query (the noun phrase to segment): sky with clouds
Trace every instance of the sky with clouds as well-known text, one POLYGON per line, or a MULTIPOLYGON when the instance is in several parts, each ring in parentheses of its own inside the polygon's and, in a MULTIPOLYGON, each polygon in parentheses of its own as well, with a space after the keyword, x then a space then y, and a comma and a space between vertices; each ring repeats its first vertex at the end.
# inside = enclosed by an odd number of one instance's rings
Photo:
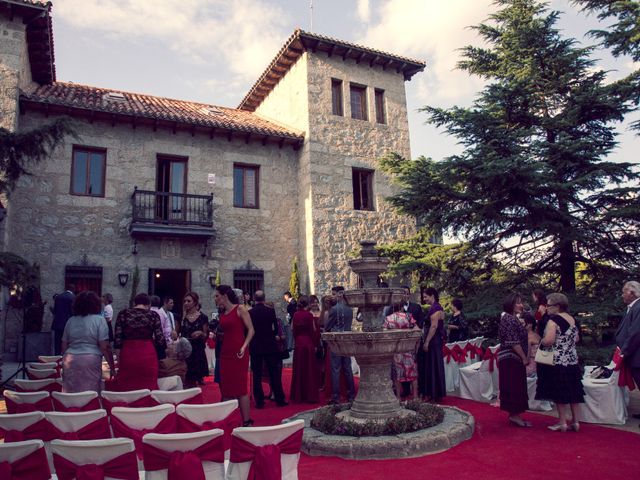
MULTIPOLYGON (((460 150, 453 139, 425 123, 426 115, 417 111, 423 105, 441 106, 468 105, 482 85, 479 80, 455 69, 460 47, 480 41, 469 27, 484 21, 494 8, 489 0, 313 0, 313 27, 309 0, 52 0, 57 76, 58 80, 233 107, 237 105, 296 27, 425 61, 428 68, 406 83, 413 156, 423 155, 438 159, 460 150)), ((587 46, 594 42, 585 35, 588 30, 599 26, 595 18, 579 12, 566 0, 553 0, 550 7, 565 12, 558 27, 587 46)), ((637 161, 635 154, 640 140, 627 129, 628 122, 619 127, 621 145, 612 157, 618 160, 637 161)), ((635 67, 628 58, 614 60, 604 51, 598 51, 597 56, 613 78, 629 73, 635 67)))

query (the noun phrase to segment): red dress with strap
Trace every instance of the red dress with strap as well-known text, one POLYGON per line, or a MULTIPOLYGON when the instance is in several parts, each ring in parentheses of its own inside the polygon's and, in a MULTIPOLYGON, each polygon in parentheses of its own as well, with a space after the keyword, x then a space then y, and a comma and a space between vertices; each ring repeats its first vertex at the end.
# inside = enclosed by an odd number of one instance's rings
POLYGON ((238 307, 237 305, 228 313, 220 315, 220 326, 224 334, 224 340, 222 346, 220 357, 220 370, 221 380, 220 387, 223 398, 234 398, 247 395, 248 391, 247 378, 248 380, 249 356, 249 352, 247 348, 242 358, 238 358, 237 354, 245 341, 245 325, 238 313, 238 307))

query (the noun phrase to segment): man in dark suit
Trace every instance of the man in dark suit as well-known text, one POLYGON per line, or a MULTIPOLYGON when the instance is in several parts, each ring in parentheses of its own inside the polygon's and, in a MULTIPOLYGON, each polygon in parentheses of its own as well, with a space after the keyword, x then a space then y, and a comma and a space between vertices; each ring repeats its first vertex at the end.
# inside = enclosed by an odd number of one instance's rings
MULTIPOLYGON (((627 306, 627 311, 620 324, 616 334, 616 344, 620 347, 625 363, 629 366, 636 385, 640 388, 640 300, 640 283, 636 281, 630 281, 624 284, 622 291, 622 297, 624 302, 627 306)), ((636 418, 640 418, 639 414, 636 418)))
POLYGON ((253 374, 253 391, 257 409, 264 407, 264 393, 262 387, 262 379, 263 361, 266 365, 269 374, 270 386, 278 406, 284 406, 288 404, 285 400, 281 379, 280 354, 277 343, 278 328, 275 310, 265 304, 265 295, 263 291, 259 290, 254 293, 255 305, 249 310, 255 333, 250 343, 251 367, 253 374))
POLYGON ((61 355, 61 345, 62 337, 67 321, 73 314, 73 304, 75 297, 74 291, 75 289, 74 285, 69 285, 67 290, 60 294, 54 295, 54 304, 51 310, 53 314, 53 319, 51 328, 54 333, 54 355, 61 355))
MULTIPOLYGON (((338 355, 331 352, 330 357, 332 388, 332 397, 329 403, 334 404, 339 403, 340 395, 340 372, 344 372, 347 384, 349 402, 353 401, 355 397, 355 388, 353 374, 351 364, 351 357, 338 355)), ((328 320, 325 326, 325 332, 348 332, 352 330, 353 313, 352 309, 345 304, 343 296, 344 287, 340 286, 332 287, 332 293, 338 298, 338 303, 329 310, 328 320)))
POLYGON ((284 323, 283 328, 286 338, 286 344, 289 351, 293 351, 294 345, 291 324, 293 317, 297 310, 297 304, 296 299, 292 296, 291 292, 288 291, 283 294, 284 301, 287 302, 286 310, 287 310, 286 322, 284 323))

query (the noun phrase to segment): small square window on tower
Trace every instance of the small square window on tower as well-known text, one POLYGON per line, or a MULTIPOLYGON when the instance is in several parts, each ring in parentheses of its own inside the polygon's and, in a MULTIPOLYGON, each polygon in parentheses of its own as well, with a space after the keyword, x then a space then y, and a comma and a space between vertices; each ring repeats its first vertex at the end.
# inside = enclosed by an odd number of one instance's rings
POLYGON ((343 116, 343 98, 342 87, 343 83, 342 80, 336 79, 331 79, 332 95, 332 111, 333 115, 343 116))
POLYGON ((354 200, 354 210, 363 210, 374 211, 373 192, 373 183, 374 171, 372 170, 353 168, 352 173, 353 196, 354 200))
POLYGON ((350 84, 350 94, 351 116, 353 119, 368 120, 366 92, 367 90, 365 86, 354 84, 350 84))

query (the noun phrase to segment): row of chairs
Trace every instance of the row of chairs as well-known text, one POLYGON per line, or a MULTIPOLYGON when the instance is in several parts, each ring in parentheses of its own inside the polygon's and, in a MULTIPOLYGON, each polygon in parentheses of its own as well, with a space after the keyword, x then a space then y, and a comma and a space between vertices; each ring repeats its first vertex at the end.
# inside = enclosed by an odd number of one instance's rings
POLYGON ((136 455, 137 448, 133 439, 119 438, 81 441, 75 440, 54 440, 49 443, 48 450, 42 440, 30 440, 13 443, 0 444, 0 470, 3 480, 47 480, 52 478, 51 472, 55 471, 59 479, 83 478, 118 478, 134 480, 143 476, 148 480, 162 480, 181 477, 209 480, 280 479, 296 479, 304 425, 304 421, 298 420, 286 424, 269 427, 239 427, 232 431, 228 460, 225 459, 224 431, 220 428, 193 433, 169 434, 147 433, 141 437, 141 456, 136 455))
POLYGON ((479 361, 484 357, 484 351, 481 346, 484 341, 484 337, 475 337, 475 338, 463 341, 447 343, 443 346, 443 352, 445 375, 446 390, 449 392, 453 391, 459 387, 459 372, 460 368, 470 365, 479 361))
POLYGON ((109 412, 114 406, 141 407, 148 407, 163 404, 179 405, 184 403, 203 404, 202 390, 198 387, 189 389, 169 391, 144 389, 126 392, 119 392, 103 391, 99 394, 93 391, 70 393, 64 393, 56 391, 14 392, 5 390, 5 397, 8 414, 33 412, 40 411, 46 412, 50 411, 69 412, 88 411, 103 408, 109 412))

